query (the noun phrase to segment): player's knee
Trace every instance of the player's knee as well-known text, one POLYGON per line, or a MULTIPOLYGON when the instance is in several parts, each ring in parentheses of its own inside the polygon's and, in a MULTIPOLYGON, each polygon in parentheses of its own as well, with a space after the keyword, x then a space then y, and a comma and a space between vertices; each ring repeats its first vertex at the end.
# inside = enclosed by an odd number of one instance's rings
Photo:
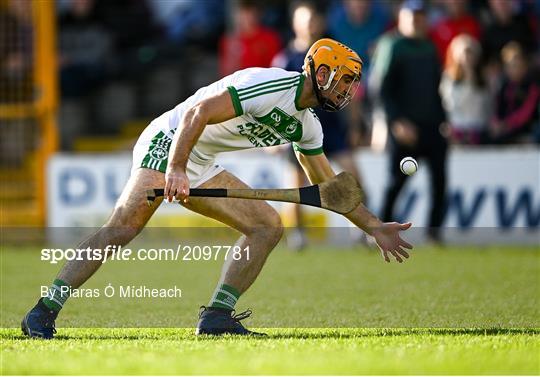
POLYGON ((115 228, 120 232, 125 233, 127 238, 134 238, 144 227, 145 223, 140 217, 136 215, 133 210, 128 208, 124 206, 118 206, 114 209, 113 213, 105 225, 106 227, 115 228))
POLYGON ((274 244, 277 244, 280 240, 282 237, 284 232, 284 228, 283 225, 280 220, 279 224, 276 224, 276 226, 272 227, 269 235, 272 240, 274 244))
POLYGON ((280 240, 283 235, 284 231, 284 226, 281 219, 280 215, 276 212, 275 213, 276 217, 274 221, 275 221, 272 227, 273 231, 274 239, 275 237, 276 242, 280 240))
POLYGON ((270 210, 265 212, 261 219, 259 224, 253 230, 264 235, 264 237, 268 242, 276 243, 280 240, 282 236, 284 231, 284 227, 279 214, 272 207, 270 210))

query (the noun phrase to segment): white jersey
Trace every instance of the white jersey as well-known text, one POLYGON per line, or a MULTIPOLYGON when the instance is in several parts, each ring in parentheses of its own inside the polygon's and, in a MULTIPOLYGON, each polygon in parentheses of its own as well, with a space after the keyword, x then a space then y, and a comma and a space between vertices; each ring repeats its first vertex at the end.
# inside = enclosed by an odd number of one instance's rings
POLYGON ((295 149, 304 154, 313 155, 322 153, 323 134, 321 124, 312 109, 299 108, 298 101, 302 90, 305 76, 296 72, 291 72, 278 68, 249 68, 232 74, 201 89, 176 107, 153 120, 143 133, 137 144, 139 149, 144 146, 147 152, 138 167, 145 167, 165 172, 171 143, 174 135, 181 124, 184 112, 204 99, 228 90, 234 106, 236 117, 222 123, 207 125, 190 154, 189 161, 199 165, 212 164, 217 153, 251 148, 273 146, 292 142, 295 149))

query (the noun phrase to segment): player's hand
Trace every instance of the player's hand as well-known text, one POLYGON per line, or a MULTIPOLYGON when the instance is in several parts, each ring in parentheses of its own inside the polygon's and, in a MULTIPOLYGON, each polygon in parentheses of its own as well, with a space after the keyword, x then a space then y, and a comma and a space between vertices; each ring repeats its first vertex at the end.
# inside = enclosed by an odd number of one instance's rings
POLYGON ((414 247, 400 237, 399 232, 409 229, 413 223, 402 224, 395 222, 390 223, 384 223, 378 228, 373 231, 372 235, 375 239, 377 244, 381 251, 382 255, 386 262, 390 262, 390 254, 400 263, 402 263, 404 258, 409 258, 409 254, 403 248, 410 249, 414 247))
POLYGON ((164 195, 166 201, 171 202, 175 199, 187 204, 189 194, 189 190, 190 184, 189 179, 185 171, 176 169, 168 168, 166 172, 165 178, 165 182, 164 195))

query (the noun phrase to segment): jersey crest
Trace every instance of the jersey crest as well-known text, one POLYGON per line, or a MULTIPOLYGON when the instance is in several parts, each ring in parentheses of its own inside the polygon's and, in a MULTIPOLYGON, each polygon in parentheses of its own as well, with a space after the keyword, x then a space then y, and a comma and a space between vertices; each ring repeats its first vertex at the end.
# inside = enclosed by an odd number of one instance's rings
POLYGON ((300 140, 302 136, 303 128, 302 124, 296 117, 289 115, 279 108, 274 106, 273 110, 264 116, 254 118, 261 123, 270 126, 285 139, 290 142, 295 142, 300 140))

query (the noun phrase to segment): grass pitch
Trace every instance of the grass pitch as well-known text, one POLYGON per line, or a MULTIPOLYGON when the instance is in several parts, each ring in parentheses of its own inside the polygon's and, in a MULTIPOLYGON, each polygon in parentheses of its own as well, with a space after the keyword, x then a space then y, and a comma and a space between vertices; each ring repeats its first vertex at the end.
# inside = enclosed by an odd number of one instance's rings
POLYGON ((268 328, 269 338, 251 339, 233 337, 217 338, 198 338, 193 335, 197 306, 207 301, 219 272, 219 264, 130 263, 104 266, 87 286, 96 287, 118 282, 128 284, 144 281, 153 286, 180 285, 185 293, 180 301, 85 300, 72 298, 57 322, 59 333, 54 341, 31 340, 21 337, 18 325, 23 314, 35 301, 40 284, 48 284, 58 267, 37 262, 36 249, 2 248, 1 325, 1 374, 396 374, 540 374, 540 319, 539 296, 540 254, 533 248, 475 248, 418 249, 405 265, 385 264, 377 254, 361 250, 310 250, 300 255, 278 250, 271 256, 259 280, 237 305, 240 310, 251 306, 255 316, 245 321, 247 327, 268 328))
POLYGON ((37 341, 22 339, 17 330, 2 330, 2 374, 223 374, 227 375, 250 374, 482 374, 538 374, 540 347, 538 333, 532 330, 494 330, 490 331, 452 330, 298 329, 271 329, 269 338, 263 339, 228 338, 214 339, 196 338, 189 329, 67 329, 54 341, 37 341))

